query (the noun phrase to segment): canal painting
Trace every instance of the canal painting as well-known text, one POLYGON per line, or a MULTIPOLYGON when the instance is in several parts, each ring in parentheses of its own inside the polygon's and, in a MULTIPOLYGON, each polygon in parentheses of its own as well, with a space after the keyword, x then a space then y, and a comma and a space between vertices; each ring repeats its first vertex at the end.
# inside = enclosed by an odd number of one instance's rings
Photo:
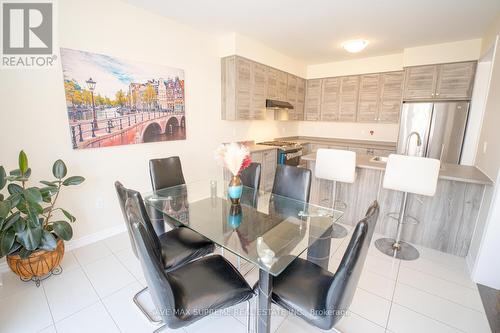
POLYGON ((184 70, 171 67, 134 62, 103 55, 65 48, 61 48, 61 60, 63 69, 65 94, 72 147, 78 149, 104 147, 161 141, 182 140, 186 139, 184 82, 184 70))

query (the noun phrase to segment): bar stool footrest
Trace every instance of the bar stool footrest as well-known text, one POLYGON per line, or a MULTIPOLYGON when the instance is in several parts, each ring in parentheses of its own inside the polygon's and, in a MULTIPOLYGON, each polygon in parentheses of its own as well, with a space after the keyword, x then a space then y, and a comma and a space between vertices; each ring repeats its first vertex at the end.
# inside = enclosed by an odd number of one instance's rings
POLYGON ((417 249, 412 245, 406 242, 402 241, 399 242, 399 247, 395 247, 396 240, 391 238, 380 238, 375 241, 375 247, 380 251, 388 256, 399 259, 404 260, 415 260, 419 258, 419 253, 417 249))

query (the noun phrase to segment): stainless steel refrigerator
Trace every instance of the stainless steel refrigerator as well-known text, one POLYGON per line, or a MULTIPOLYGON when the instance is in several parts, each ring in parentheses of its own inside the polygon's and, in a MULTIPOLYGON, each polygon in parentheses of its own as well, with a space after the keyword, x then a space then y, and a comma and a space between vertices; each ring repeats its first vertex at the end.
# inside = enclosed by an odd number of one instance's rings
POLYGON ((439 159, 444 163, 448 163, 459 164, 461 156, 468 116, 469 108, 469 102, 463 101, 457 102, 407 102, 403 103, 399 132, 397 152, 401 154, 405 153, 407 141, 409 136, 412 132, 416 132, 420 135, 422 143, 420 148, 416 150, 417 142, 417 135, 412 135, 409 145, 409 154, 416 155, 439 159))

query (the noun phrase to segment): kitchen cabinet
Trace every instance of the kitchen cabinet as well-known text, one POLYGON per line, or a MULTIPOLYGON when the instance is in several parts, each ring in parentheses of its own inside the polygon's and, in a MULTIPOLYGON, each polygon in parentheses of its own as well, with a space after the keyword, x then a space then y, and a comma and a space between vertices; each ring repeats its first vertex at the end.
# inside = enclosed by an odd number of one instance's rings
POLYGON ((304 114, 304 103, 305 95, 304 97, 305 89, 305 80, 294 75, 288 73, 287 82, 287 101, 293 105, 293 109, 288 110, 288 120, 303 120, 304 114))
POLYGON ((359 102, 357 116, 357 122, 371 122, 378 121, 379 109, 380 105, 381 81, 381 74, 370 74, 368 75, 361 75, 360 79, 359 94, 359 102))
POLYGON ((405 100, 425 100, 448 99, 471 99, 472 89, 476 66, 476 61, 468 62, 421 66, 409 67, 405 69, 405 83, 403 96, 405 100))
POLYGON ((359 82, 359 76, 349 76, 347 77, 342 77, 341 81, 339 101, 339 114, 338 119, 339 121, 352 122, 356 121, 356 115, 358 102, 359 82))
POLYGON ((321 95, 322 83, 322 79, 312 79, 308 80, 307 79, 306 97, 304 117, 305 120, 319 120, 320 118, 321 95))
POLYGON ((266 119, 266 99, 272 99, 282 101, 289 101, 294 105, 294 109, 289 114, 291 120, 303 120, 305 97, 305 90, 306 80, 296 76, 242 57, 234 55, 220 59, 222 72, 221 81, 221 109, 222 120, 262 120, 266 119))
POLYGON ((476 62, 468 62, 464 63, 455 63, 440 65, 439 68, 438 79, 435 96, 436 98, 445 99, 470 99, 472 94, 472 88, 475 75, 476 66, 476 62))
POLYGON ((430 65, 426 66, 409 67, 405 69, 405 78, 404 95, 404 99, 408 100, 411 99, 430 99, 434 98, 435 88, 436 88, 438 72, 437 69, 438 65, 430 65))
POLYGON ((404 71, 398 71, 396 72, 382 73, 380 77, 381 79, 381 87, 379 111, 377 119, 378 122, 387 123, 398 123, 400 115, 402 100, 404 77, 404 71))
POLYGON ((333 121, 338 120, 339 114, 339 110, 340 82, 340 78, 336 77, 332 78, 327 78, 322 80, 321 96, 320 119, 323 121, 333 121))

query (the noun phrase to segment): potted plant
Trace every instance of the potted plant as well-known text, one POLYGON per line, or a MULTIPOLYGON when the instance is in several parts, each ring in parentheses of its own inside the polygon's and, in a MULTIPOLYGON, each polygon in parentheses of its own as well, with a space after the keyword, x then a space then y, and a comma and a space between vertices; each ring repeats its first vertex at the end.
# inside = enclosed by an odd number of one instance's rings
POLYGON ((28 165, 28 158, 24 151, 19 152, 19 168, 11 171, 7 175, 4 167, 0 165, 0 258, 6 256, 8 264, 12 271, 26 281, 33 280, 39 285, 40 279, 53 273, 60 271, 59 264, 64 255, 64 241, 71 240, 73 233, 71 223, 75 222, 76 218, 66 210, 55 205, 61 191, 64 187, 78 185, 86 179, 80 176, 67 177, 67 169, 65 163, 61 160, 54 161, 52 172, 55 179, 50 181, 40 181, 41 186, 28 186, 31 170, 28 165))

